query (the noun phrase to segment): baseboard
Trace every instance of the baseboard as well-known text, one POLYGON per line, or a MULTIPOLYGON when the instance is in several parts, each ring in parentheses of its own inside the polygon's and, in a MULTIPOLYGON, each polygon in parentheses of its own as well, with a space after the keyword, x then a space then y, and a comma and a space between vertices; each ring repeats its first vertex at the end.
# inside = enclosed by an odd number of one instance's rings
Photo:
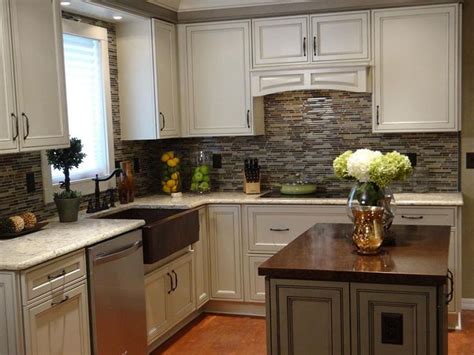
POLYGON ((204 312, 213 313, 224 314, 239 315, 250 316, 265 317, 265 303, 250 303, 238 302, 222 301, 210 300, 204 307, 204 312))
POLYGON ((462 309, 465 310, 474 310, 474 298, 463 298, 462 301, 462 309))

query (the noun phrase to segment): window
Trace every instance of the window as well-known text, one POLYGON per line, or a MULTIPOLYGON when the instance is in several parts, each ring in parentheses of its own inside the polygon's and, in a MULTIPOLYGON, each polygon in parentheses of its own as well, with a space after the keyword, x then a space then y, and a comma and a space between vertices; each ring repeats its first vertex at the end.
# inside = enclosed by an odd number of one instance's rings
MULTIPOLYGON (((90 180, 97 174, 101 176, 109 173, 114 168, 113 142, 108 54, 107 29, 69 20, 63 20, 63 39, 69 130, 70 136, 81 139, 86 157, 81 165, 71 171, 72 188, 86 194, 93 193, 94 185, 90 180)), ((52 201, 53 192, 59 191, 59 184, 64 178, 63 172, 53 169, 47 164, 47 160, 43 156, 43 172, 45 184, 46 203, 52 201)))

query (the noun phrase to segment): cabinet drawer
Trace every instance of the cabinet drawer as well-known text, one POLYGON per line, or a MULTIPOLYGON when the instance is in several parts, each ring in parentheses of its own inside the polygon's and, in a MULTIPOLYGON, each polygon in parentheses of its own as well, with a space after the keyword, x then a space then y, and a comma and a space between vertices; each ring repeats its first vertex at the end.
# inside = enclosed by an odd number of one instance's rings
POLYGON ((276 252, 285 246, 297 237, 317 223, 350 223, 343 206, 248 206, 246 209, 246 221, 248 249, 249 252, 276 252))
POLYGON ((85 252, 80 250, 80 252, 69 255, 27 270, 21 274, 23 293, 22 291, 23 305, 37 297, 51 292, 81 278, 86 275, 85 252))
POLYGON ((455 210, 452 208, 441 208, 437 207, 433 208, 424 207, 426 208, 412 207, 399 207, 397 209, 394 221, 394 224, 409 225, 440 225, 455 226, 455 210))

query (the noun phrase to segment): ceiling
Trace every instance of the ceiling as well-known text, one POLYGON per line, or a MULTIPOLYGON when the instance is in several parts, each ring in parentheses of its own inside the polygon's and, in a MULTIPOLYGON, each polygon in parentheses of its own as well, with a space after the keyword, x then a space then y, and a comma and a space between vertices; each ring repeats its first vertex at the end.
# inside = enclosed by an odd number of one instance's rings
POLYGON ((147 2, 179 12, 221 9, 241 7, 268 5, 311 2, 313 0, 147 0, 147 2))

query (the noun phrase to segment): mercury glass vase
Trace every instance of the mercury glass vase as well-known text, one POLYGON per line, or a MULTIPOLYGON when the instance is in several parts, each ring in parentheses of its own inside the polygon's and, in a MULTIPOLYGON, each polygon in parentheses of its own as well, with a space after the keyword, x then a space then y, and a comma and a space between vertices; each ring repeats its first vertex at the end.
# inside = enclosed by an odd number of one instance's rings
POLYGON ((370 254, 376 254, 380 251, 384 238, 388 234, 388 230, 392 224, 396 209, 396 203, 393 194, 389 188, 381 188, 373 182, 357 182, 353 187, 349 195, 347 207, 347 212, 354 224, 354 230, 352 238, 357 248, 358 253, 365 255, 370 254))

